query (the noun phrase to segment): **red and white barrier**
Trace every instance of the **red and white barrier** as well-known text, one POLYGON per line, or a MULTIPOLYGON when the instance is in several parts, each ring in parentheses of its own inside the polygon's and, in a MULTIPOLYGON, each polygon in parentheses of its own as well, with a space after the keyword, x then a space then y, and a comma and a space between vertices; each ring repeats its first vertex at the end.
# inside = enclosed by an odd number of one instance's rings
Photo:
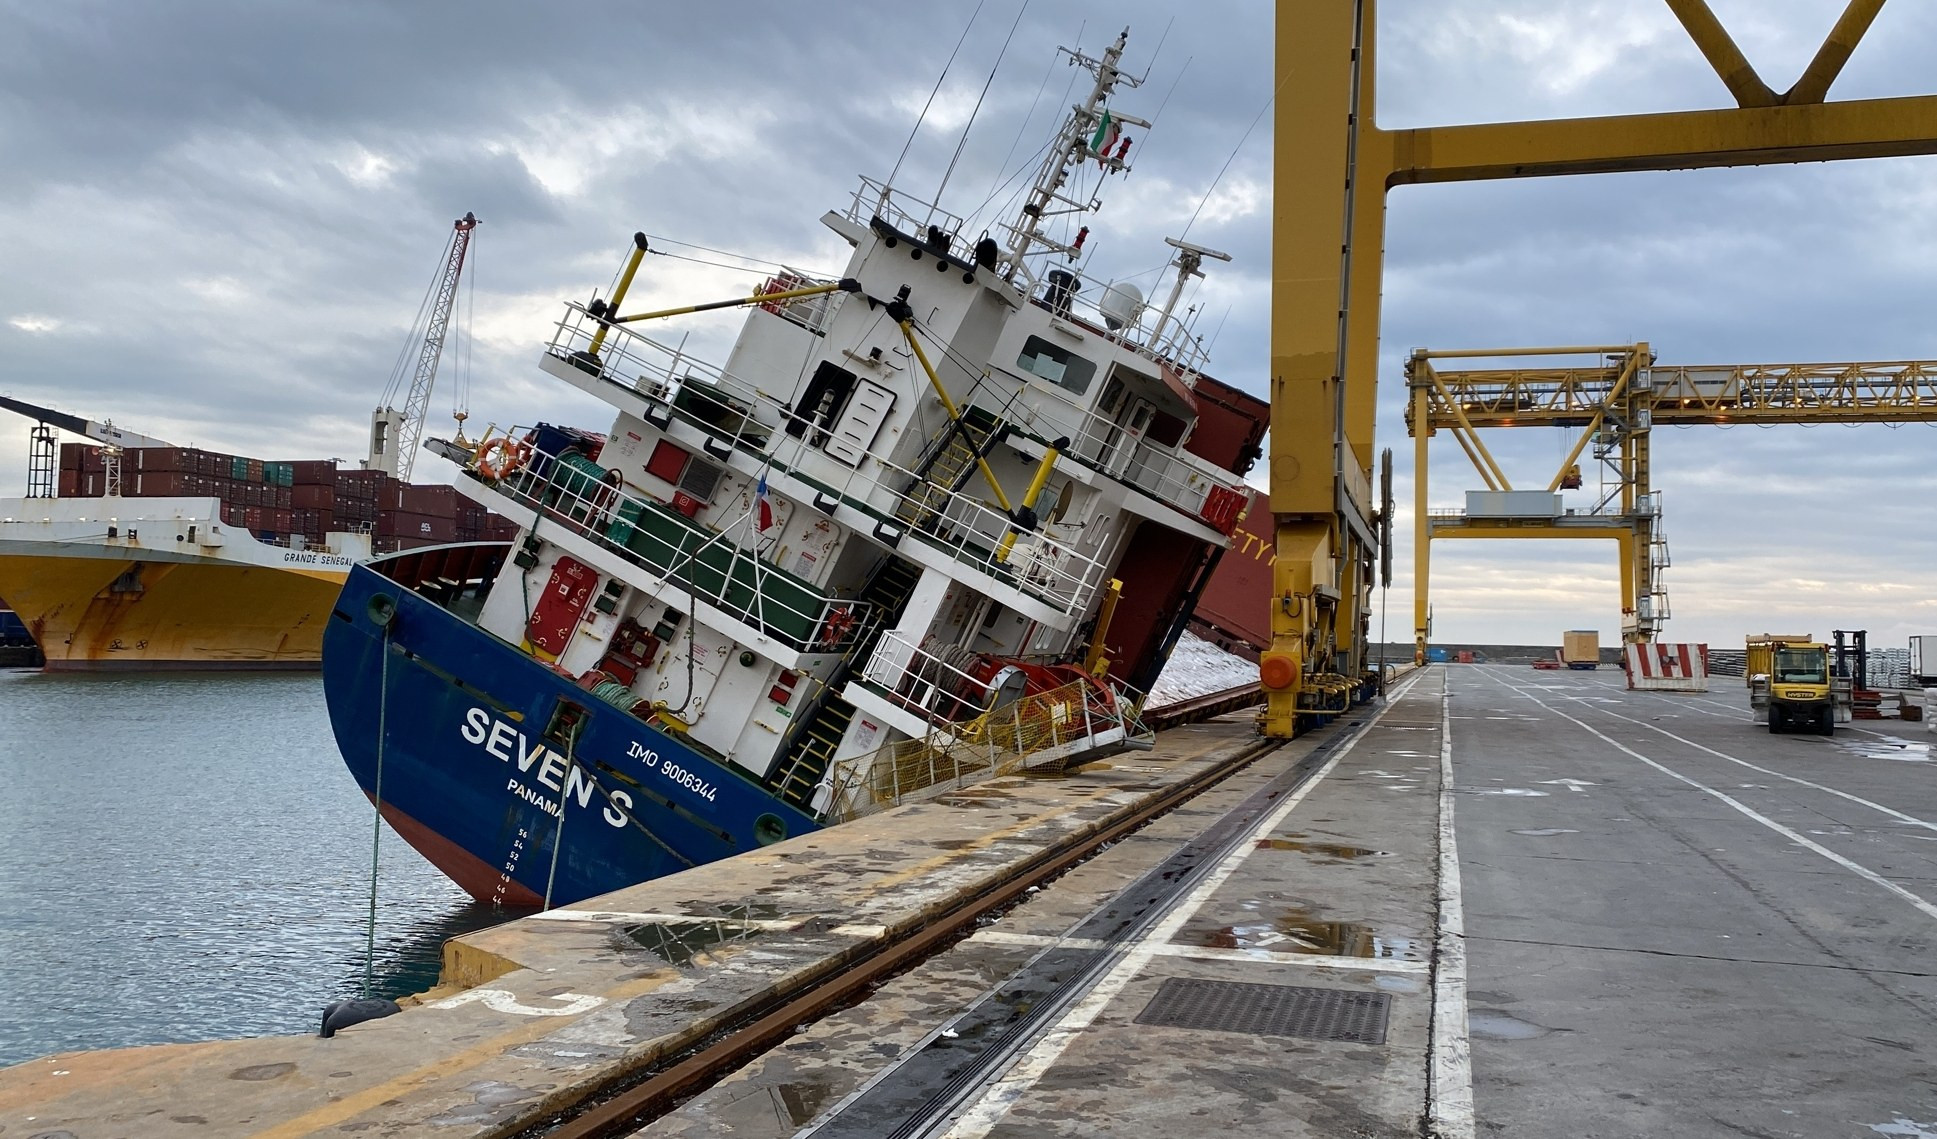
POLYGON ((1709 676, 1706 644, 1672 643, 1651 643, 1647 644, 1630 644, 1625 647, 1625 665, 1630 690, 1707 692, 1709 676))

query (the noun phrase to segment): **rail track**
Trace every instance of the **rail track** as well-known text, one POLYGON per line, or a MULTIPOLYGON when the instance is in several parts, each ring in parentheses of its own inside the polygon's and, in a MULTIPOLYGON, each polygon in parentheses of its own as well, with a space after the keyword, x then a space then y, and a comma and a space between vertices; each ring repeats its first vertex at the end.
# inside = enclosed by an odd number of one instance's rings
POLYGON ((1188 699, 1145 711, 1142 718, 1146 725, 1158 731, 1214 717, 1223 713, 1257 705, 1263 703, 1263 691, 1256 682, 1247 682, 1245 685, 1188 699))
MULTIPOLYGON (((755 1009, 685 1053, 596 1090, 567 1111, 534 1124, 530 1120, 505 1132, 526 1139, 603 1139, 639 1129, 796 1033, 800 1026, 861 1002, 875 988, 942 952, 1052 880, 1161 815, 1194 798, 1282 746, 1282 741, 1258 740, 1129 810, 1099 831, 1044 850, 994 888, 962 901, 904 938, 859 954, 834 973, 804 982, 755 1009)), ((1252 820, 1317 772, 1331 752, 1356 735, 1357 718, 1285 772, 1281 773, 1097 912, 1100 942, 1129 940, 1196 882, 1192 869, 1212 867, 1252 820)), ((1167 706, 1145 720, 1167 729, 1257 702, 1255 684, 1167 706)), ((1081 982, 1084 969, 1067 967, 1051 984, 1037 978, 1034 989, 1062 989, 1081 982)), ((889 1131, 898 1135, 920 1134, 922 1110, 889 1131)), ((843 1128, 823 1120, 814 1133, 843 1134, 843 1128)), ((1057 1002, 1032 998, 1045 1017, 1057 1002)), ((855 1134, 881 1134, 878 1119, 855 1134)), ((961 1095, 967 1076, 948 1081, 961 1095)))

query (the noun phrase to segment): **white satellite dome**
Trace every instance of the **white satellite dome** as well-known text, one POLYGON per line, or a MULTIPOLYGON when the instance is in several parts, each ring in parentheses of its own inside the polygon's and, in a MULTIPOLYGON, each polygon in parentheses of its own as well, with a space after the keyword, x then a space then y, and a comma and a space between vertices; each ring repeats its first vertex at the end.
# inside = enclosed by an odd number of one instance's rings
POLYGON ((1099 308, 1109 329, 1114 331, 1136 324, 1144 306, 1144 298, 1141 292, 1134 284, 1123 282, 1110 284, 1104 291, 1099 303, 1099 308))

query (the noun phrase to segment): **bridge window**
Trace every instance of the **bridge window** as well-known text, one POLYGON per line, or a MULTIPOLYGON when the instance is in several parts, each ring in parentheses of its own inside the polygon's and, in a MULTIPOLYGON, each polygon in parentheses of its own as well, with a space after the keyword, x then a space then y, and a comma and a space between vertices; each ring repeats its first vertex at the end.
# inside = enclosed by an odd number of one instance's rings
POLYGON ((1037 336, 1029 336, 1017 362, 1019 367, 1079 395, 1086 392, 1095 371, 1094 362, 1055 346, 1037 336))

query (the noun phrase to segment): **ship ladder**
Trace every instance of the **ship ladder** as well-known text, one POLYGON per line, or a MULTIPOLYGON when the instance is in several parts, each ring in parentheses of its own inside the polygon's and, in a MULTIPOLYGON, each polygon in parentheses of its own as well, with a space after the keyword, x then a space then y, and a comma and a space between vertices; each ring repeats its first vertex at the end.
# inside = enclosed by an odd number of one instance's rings
POLYGON ((953 418, 916 466, 917 479, 897 502, 895 512, 896 518, 914 528, 931 528, 945 511, 949 503, 974 475, 979 465, 999 440, 998 421, 986 411, 970 406, 961 417, 953 418))
POLYGON ((851 704, 835 695, 852 673, 853 662, 867 659, 884 630, 897 622, 920 576, 920 568, 900 558, 889 555, 873 573, 856 598, 877 613, 846 658, 831 675, 794 736, 784 748, 784 757, 768 783, 783 800, 806 810, 856 711, 851 704))

